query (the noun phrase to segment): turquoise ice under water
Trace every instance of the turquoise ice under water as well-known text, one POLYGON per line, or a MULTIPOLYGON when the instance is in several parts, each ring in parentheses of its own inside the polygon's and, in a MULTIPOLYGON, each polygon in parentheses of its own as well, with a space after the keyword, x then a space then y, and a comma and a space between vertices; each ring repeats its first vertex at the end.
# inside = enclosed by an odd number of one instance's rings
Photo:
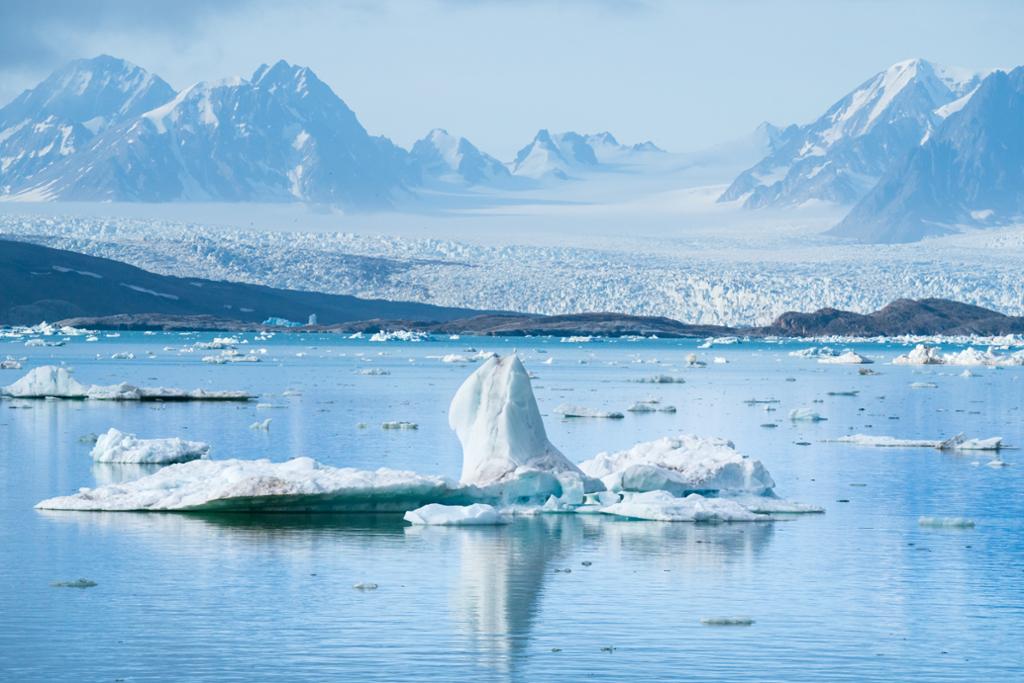
POLYGON ((164 351, 216 335, 130 334, 89 343, 77 336, 62 347, 28 348, 0 339, 0 355, 27 356, 23 371, 0 370, 0 385, 43 363, 67 363, 82 382, 252 390, 262 397, 249 404, 149 404, 0 400, 0 681, 564 681, 568 680, 867 681, 1021 680, 1024 663, 1024 450, 1002 452, 1010 467, 987 468, 988 454, 830 444, 823 440, 857 432, 923 438, 1001 435, 1010 445, 1024 445, 1024 368, 974 369, 975 377, 960 377, 962 367, 893 367, 886 362, 908 347, 860 344, 854 349, 875 359, 876 377, 787 355, 807 343, 750 343, 699 350, 695 341, 600 341, 574 345, 548 339, 479 339, 375 343, 324 336, 288 335, 239 347, 268 349, 261 363, 213 366, 201 363, 202 353, 164 351), (530 372, 551 440, 573 460, 679 432, 731 438, 740 451, 765 462, 783 497, 824 506, 828 512, 769 524, 698 525, 631 521, 579 515, 544 515, 496 528, 411 528, 397 516, 293 515, 274 516, 47 512, 32 509, 39 500, 139 474, 138 470, 92 464, 81 436, 114 427, 148 437, 175 436, 212 443, 213 458, 310 456, 332 466, 388 467, 458 476, 462 454, 445 418, 449 399, 474 365, 442 363, 437 357, 471 348, 520 353, 530 372), (617 412, 651 396, 678 408, 677 413, 628 413, 622 420, 562 419, 552 413, 560 402, 617 412), (971 518, 974 529, 921 527, 920 516, 971 518), (793 408, 811 408, 828 420, 793 423, 786 418, 793 408), (685 377, 686 384, 645 384, 632 381, 658 374, 685 377), (752 618, 750 626, 704 626, 702 619, 752 618), (418 430, 382 430, 382 421, 417 421, 418 430), (50 586, 81 577, 97 583, 88 589, 50 586), (704 368, 685 368, 690 351, 709 364, 704 368), (358 375, 363 367, 387 370, 387 375, 358 375), (121 351, 134 352, 136 360, 110 360, 121 351), (268 432, 248 429, 270 416, 268 432), (746 405, 746 399, 773 399, 780 403, 746 405), (914 382, 933 382, 937 389, 910 388, 914 382))

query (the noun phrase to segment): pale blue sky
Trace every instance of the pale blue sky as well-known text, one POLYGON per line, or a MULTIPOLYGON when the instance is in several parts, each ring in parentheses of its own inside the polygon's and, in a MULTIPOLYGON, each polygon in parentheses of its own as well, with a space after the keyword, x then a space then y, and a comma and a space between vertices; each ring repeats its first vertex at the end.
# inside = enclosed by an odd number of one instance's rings
POLYGON ((370 132, 386 135, 406 146, 435 126, 466 136, 489 152, 507 160, 540 129, 610 130, 624 142, 650 139, 669 149, 682 152, 744 134, 764 119, 779 124, 811 120, 842 94, 892 62, 919 56, 941 63, 979 69, 1024 64, 1024 2, 1001 0, 967 2, 851 0, 836 2, 736 0, 732 2, 595 1, 401 0, 288 3, 232 0, 216 3, 109 0, 81 3, 70 0, 4 0, 0 14, 0 98, 5 102, 67 58, 104 52, 127 58, 160 74, 178 89, 198 80, 250 74, 260 62, 282 58, 312 67, 355 111, 370 132))

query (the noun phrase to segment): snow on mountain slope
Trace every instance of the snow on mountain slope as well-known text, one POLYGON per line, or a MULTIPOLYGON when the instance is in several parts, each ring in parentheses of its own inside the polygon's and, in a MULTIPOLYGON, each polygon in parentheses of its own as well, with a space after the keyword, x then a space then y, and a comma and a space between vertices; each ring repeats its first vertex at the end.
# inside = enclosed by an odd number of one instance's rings
POLYGON ((905 242, 948 233, 967 227, 987 227, 1024 222, 1024 66, 1009 72, 997 71, 989 75, 958 110, 947 112, 948 118, 918 147, 892 169, 867 196, 862 199, 831 233, 868 242, 905 242))
POLYGON ((553 178, 564 180, 596 171, 611 170, 624 164, 639 164, 663 154, 662 150, 649 141, 630 146, 620 144, 611 133, 607 132, 585 135, 570 131, 554 134, 542 128, 532 141, 518 152, 515 159, 509 165, 513 174, 536 179, 553 178))
POLYGON ((813 199, 850 205, 866 194, 881 176, 931 133, 962 97, 972 92, 980 81, 981 75, 935 65, 920 58, 897 63, 869 79, 831 106, 822 117, 812 123, 783 131, 780 143, 769 155, 738 176, 720 198, 722 202, 741 201, 746 208, 798 205, 813 199))
POLYGON ((32 178, 32 182, 15 189, 19 192, 56 199, 134 201, 217 200, 307 201, 371 207, 388 206, 394 194, 419 180, 405 152, 384 138, 370 137, 353 113, 310 69, 280 61, 272 66, 262 65, 249 80, 238 78, 194 85, 167 102, 99 133, 86 148, 32 178))
POLYGON ((509 180, 511 175, 507 168, 498 160, 480 150, 464 137, 456 137, 437 127, 413 145, 411 152, 411 160, 417 164, 425 177, 461 184, 474 185, 502 184, 509 180))
POLYGON ((0 196, 11 193, 14 188, 31 185, 35 176, 49 167, 66 159, 87 146, 95 134, 117 123, 131 118, 174 97, 174 90, 157 76, 123 60, 102 55, 96 58, 76 60, 55 72, 33 89, 27 90, 0 110, 0 196))

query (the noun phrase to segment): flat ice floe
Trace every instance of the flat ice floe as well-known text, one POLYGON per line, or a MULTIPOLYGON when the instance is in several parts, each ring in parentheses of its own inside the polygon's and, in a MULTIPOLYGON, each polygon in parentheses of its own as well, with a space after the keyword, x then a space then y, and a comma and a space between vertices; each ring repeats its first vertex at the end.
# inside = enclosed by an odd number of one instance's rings
POLYGON ((554 412, 566 418, 587 418, 610 419, 621 419, 624 417, 623 413, 616 411, 606 411, 568 404, 561 404, 554 409, 554 412))
POLYGON ((491 505, 479 503, 466 506, 443 505, 434 503, 404 513, 404 519, 414 525, 455 526, 506 525, 510 521, 491 505))
POLYGON ((871 364, 873 361, 853 351, 846 351, 841 354, 836 356, 827 356, 823 355, 818 358, 818 362, 824 364, 871 364))
POLYGON ((953 451, 957 450, 968 451, 997 451, 1003 448, 1002 437, 976 438, 966 438, 962 433, 946 439, 931 440, 927 439, 902 439, 890 436, 855 434, 834 439, 833 442, 875 447, 911 448, 930 448, 953 451))
POLYGON ((35 368, 13 384, 0 388, 0 396, 19 398, 49 398, 124 401, 246 401, 254 397, 248 393, 241 391, 210 391, 202 389, 188 390, 163 387, 139 387, 126 383, 106 386, 98 385, 84 385, 75 380, 66 368, 49 365, 35 368))
POLYGON ((676 521, 757 521, 782 512, 818 512, 822 509, 775 499, 773 481, 760 462, 742 457, 728 441, 685 436, 640 444, 625 452, 600 455, 578 467, 565 457, 548 439, 528 375, 517 356, 490 357, 469 376, 456 393, 449 410, 449 423, 463 446, 463 465, 460 481, 385 468, 369 471, 327 466, 305 457, 275 463, 268 460, 198 460, 172 465, 133 481, 112 483, 40 502, 38 508, 74 510, 231 511, 408 512, 407 519, 416 524, 494 524, 509 514, 548 512, 602 512, 612 515, 676 521))
POLYGON ((752 512, 735 501, 725 498, 710 498, 697 494, 691 494, 683 498, 674 496, 666 491, 657 490, 628 495, 621 501, 600 509, 600 513, 634 519, 677 522, 737 522, 770 521, 772 517, 752 512))
POLYGON ((112 463, 157 464, 171 464, 206 458, 210 448, 208 444, 196 441, 189 441, 178 438, 139 439, 135 435, 122 432, 112 427, 109 431, 99 436, 91 452, 91 456, 95 462, 112 463))

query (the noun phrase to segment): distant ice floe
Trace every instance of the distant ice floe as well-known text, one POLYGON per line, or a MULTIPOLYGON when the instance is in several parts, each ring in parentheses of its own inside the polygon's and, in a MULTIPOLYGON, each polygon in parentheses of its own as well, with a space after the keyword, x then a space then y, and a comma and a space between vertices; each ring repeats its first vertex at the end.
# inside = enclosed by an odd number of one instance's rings
POLYGON ((0 370, 18 370, 22 368, 22 365, 20 361, 8 355, 4 360, 0 361, 0 370))
POLYGON ((555 408, 553 412, 566 418, 587 418, 620 419, 624 418, 624 414, 617 411, 606 411, 569 404, 561 404, 555 408))
POLYGON ((372 335, 368 341, 375 342, 401 341, 410 342, 420 342, 429 338, 428 334, 423 332, 404 330, 398 330, 394 331, 380 331, 372 335))
POLYGON ((1004 367, 1013 366, 1024 366, 1024 351, 1019 351, 1009 354, 997 354, 990 348, 985 351, 979 351, 971 346, 957 353, 941 354, 937 347, 919 344, 911 351, 895 358, 891 362, 896 365, 932 365, 1004 367))
POLYGON ((728 441, 685 436, 640 444, 625 452, 602 454, 577 467, 549 441, 527 372, 515 355, 489 358, 462 383, 449 407, 449 423, 463 446, 463 465, 460 481, 385 468, 369 471, 325 466, 305 456, 276 464, 267 460, 199 460, 171 465, 134 481, 110 484, 39 502, 38 508, 85 510, 161 510, 402 512, 414 524, 496 524, 515 513, 594 512, 636 519, 697 522, 764 521, 783 513, 823 511, 819 508, 775 498, 773 481, 760 462, 742 457, 728 441))
POLYGON ((832 440, 838 443, 845 443, 873 447, 914 448, 933 448, 938 450, 957 451, 996 451, 1005 448, 1002 437, 976 438, 967 438, 961 433, 947 439, 934 440, 922 439, 902 439, 889 436, 856 434, 842 437, 832 440))
POLYGON ((141 439, 132 434, 122 432, 112 427, 105 433, 99 436, 91 452, 91 456, 95 462, 110 463, 154 464, 173 464, 206 458, 210 448, 208 444, 196 441, 189 441, 178 438, 165 438, 141 439))
POLYGON ((796 422, 817 422, 827 420, 827 418, 822 416, 817 412, 811 409, 805 408, 798 408, 790 411, 789 416, 789 420, 796 422))
POLYGON ((66 368, 48 365, 35 368, 13 384, 0 388, 0 396, 19 398, 40 398, 83 399, 119 401, 246 401, 254 397, 245 391, 210 391, 202 389, 187 390, 163 387, 139 387, 126 383, 114 385, 84 385, 75 380, 66 368))
POLYGON ((827 364, 871 364, 873 361, 853 351, 848 350, 836 356, 822 356, 818 358, 818 363, 827 364))
POLYGON ((971 519, 959 517, 933 517, 923 516, 918 519, 918 524, 923 527, 944 528, 975 528, 975 522, 971 519))
POLYGON ((202 362, 209 364, 214 364, 219 365, 233 363, 245 363, 262 362, 258 352, 252 351, 248 353, 242 353, 233 349, 226 349, 215 355, 210 355, 202 357, 202 362))
POLYGON ((667 375, 655 375, 649 377, 641 378, 635 381, 640 383, 663 384, 685 383, 686 381, 684 378, 667 375))

